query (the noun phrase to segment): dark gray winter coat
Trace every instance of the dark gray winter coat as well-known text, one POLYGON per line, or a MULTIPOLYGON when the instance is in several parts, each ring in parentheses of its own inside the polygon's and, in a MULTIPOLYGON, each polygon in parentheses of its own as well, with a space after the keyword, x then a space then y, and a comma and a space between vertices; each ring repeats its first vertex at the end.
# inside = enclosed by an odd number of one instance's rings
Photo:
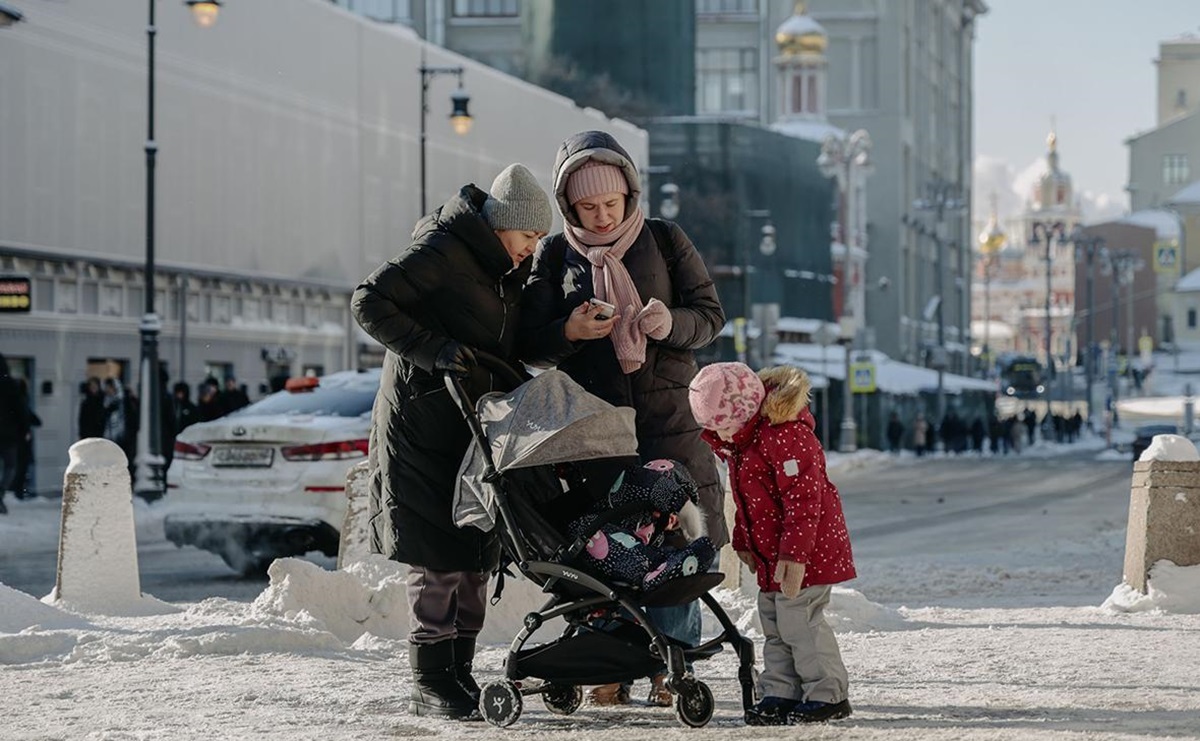
MULTIPOLYGON (((528 260, 517 268, 480 212, 487 193, 468 185, 442 207, 416 225, 411 246, 372 273, 354 292, 351 309, 359 325, 388 350, 373 414, 370 454, 371 533, 373 550, 398 561, 438 571, 484 571, 495 567, 499 551, 495 535, 472 528, 456 528, 451 517, 453 492, 459 466, 470 441, 470 432, 433 365, 439 350, 451 339, 514 363, 518 303, 528 271, 528 260)), ((473 399, 490 390, 509 390, 503 379, 479 367, 463 384, 473 399)))
MULTIPOLYGON (((570 342, 563 334, 567 316, 582 302, 594 296, 591 264, 571 248, 562 234, 550 235, 538 246, 522 303, 519 343, 521 358, 533 366, 557 366, 587 390, 614 405, 634 407, 641 459, 671 458, 683 462, 699 486, 701 507, 705 514, 709 534, 717 548, 729 541, 714 454, 700 439, 701 430, 692 415, 688 399, 688 385, 698 370, 693 351, 713 342, 726 321, 715 288, 700 255, 678 224, 663 221, 657 225, 665 240, 659 245, 649 222, 622 259, 644 303, 656 297, 671 310, 673 326, 669 336, 660 342, 649 338, 644 366, 629 375, 622 372, 610 339, 570 342)), ((632 160, 612 137, 601 132, 585 132, 565 141, 555 161, 555 195, 566 220, 579 224, 565 200, 567 176, 590 158, 621 166, 631 187, 630 207, 635 203, 640 187, 632 160)))

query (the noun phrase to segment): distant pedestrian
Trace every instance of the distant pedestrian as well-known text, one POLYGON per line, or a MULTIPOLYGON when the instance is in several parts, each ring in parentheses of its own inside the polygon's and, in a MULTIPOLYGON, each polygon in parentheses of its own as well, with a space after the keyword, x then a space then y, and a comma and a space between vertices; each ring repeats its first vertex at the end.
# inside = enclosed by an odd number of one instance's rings
POLYGON ((210 376, 199 385, 197 409, 199 421, 204 422, 220 418, 225 412, 219 396, 219 386, 217 380, 210 376))
POLYGON ((190 399, 190 386, 185 382, 176 382, 173 387, 172 403, 176 422, 175 429, 177 434, 199 420, 199 413, 196 406, 190 399))
POLYGON ((904 432, 904 425, 900 420, 897 412, 893 411, 890 415, 886 431, 886 434, 891 452, 895 453, 899 453, 901 449, 901 444, 904 432))
POLYGON ((18 447, 18 454, 16 471, 14 479, 11 485, 17 499, 21 500, 34 498, 35 494, 32 488, 32 476, 34 457, 34 428, 42 426, 42 421, 34 411, 32 407, 31 397, 28 388, 28 380, 20 377, 17 381, 23 403, 27 413, 28 427, 23 438, 18 447))
POLYGON ((244 389, 239 386, 235 377, 228 375, 225 379, 225 389, 220 395, 220 402, 225 414, 231 413, 249 405, 248 395, 244 389))
POLYGON ((973 421, 970 428, 970 433, 974 451, 982 456, 983 450, 983 442, 986 436, 986 432, 984 424, 981 418, 977 417, 973 421))
POLYGON ((10 370, 6 358, 0 353, 0 420, 5 420, 0 425, 0 514, 7 514, 7 508, 3 501, 5 494, 12 486, 18 470, 19 449, 30 429, 27 404, 23 401, 17 381, 10 374, 10 370))
POLYGON ((78 415, 78 435, 80 439, 104 437, 106 417, 105 404, 105 397, 101 387, 101 379, 94 377, 89 377, 84 385, 83 390, 84 396, 80 403, 78 415))
POLYGON ((1026 408, 1023 417, 1023 422, 1027 430, 1028 439, 1028 443, 1031 447, 1035 441, 1036 429, 1038 421, 1036 413, 1032 409, 1026 408))
POLYGON ((929 425, 925 417, 923 412, 918 412, 916 418, 913 423, 912 434, 913 445, 915 453, 919 457, 923 456, 927 449, 929 432, 929 425))

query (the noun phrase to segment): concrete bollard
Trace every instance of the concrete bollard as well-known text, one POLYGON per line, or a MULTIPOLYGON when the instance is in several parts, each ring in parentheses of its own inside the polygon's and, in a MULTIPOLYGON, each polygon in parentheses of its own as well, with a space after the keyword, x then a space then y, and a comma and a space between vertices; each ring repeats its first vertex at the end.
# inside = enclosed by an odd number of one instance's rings
POLYGON ((141 594, 133 513, 132 492, 126 456, 118 445, 105 439, 89 438, 75 443, 69 450, 69 464, 65 472, 56 582, 53 592, 42 600, 76 612, 127 616, 156 614, 177 611, 174 607, 141 594))
POLYGON ((1168 560, 1179 566, 1200 565, 1200 461, 1151 460, 1134 462, 1124 566, 1124 582, 1144 595, 1150 569, 1160 560, 1168 560))
POLYGON ((364 559, 370 552, 369 520, 370 510, 369 482, 370 478, 368 461, 362 461, 350 468, 347 474, 346 492, 347 502, 346 514, 341 528, 337 564, 339 570, 364 559))

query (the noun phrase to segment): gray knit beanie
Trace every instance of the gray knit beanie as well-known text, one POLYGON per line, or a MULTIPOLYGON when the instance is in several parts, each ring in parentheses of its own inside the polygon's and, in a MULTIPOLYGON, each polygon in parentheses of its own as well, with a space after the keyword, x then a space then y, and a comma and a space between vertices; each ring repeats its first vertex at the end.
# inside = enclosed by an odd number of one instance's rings
POLYGON ((483 206, 483 217, 493 230, 516 230, 548 233, 552 225, 552 212, 549 198, 529 169, 517 162, 505 168, 493 181, 488 197, 483 206))

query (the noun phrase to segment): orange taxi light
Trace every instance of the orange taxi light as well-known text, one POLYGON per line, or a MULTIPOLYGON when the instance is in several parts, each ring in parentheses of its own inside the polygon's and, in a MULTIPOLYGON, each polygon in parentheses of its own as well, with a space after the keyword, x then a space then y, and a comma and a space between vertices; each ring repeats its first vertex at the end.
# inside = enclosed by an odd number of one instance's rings
POLYGON ((304 376, 300 377, 295 377, 287 379, 284 388, 289 392, 295 393, 311 391, 319 386, 319 378, 311 376, 304 376))

